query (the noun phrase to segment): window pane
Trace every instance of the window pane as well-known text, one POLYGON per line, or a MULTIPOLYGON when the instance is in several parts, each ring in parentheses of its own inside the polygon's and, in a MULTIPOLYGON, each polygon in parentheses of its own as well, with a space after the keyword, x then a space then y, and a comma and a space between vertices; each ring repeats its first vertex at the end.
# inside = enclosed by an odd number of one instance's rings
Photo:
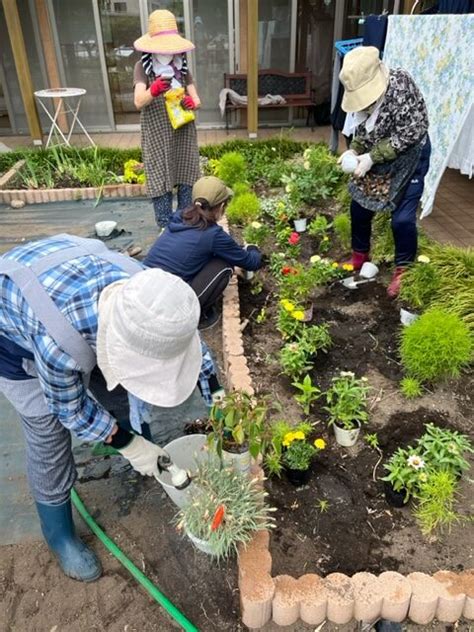
POLYGON ((54 15, 67 87, 85 88, 87 92, 82 101, 79 116, 86 127, 95 127, 106 128, 110 126, 106 103, 104 95, 108 89, 104 84, 104 80, 101 69, 97 36, 94 20, 92 2, 81 0, 53 0, 54 15))
POLYGON ((258 35, 259 39, 258 46, 259 68, 264 69, 270 68, 288 72, 290 63, 291 13, 291 0, 260 0, 259 5, 259 31, 258 35))

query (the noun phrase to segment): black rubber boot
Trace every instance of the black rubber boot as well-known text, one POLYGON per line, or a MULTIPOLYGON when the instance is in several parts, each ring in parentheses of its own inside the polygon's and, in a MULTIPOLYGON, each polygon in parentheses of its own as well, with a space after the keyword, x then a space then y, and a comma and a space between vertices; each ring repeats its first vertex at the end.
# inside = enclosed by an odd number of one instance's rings
POLYGON ((95 554, 76 534, 72 514, 71 499, 60 505, 50 505, 36 502, 37 509, 43 534, 50 549, 55 555, 63 572, 68 576, 79 581, 90 582, 99 578, 102 573, 101 565, 95 554))

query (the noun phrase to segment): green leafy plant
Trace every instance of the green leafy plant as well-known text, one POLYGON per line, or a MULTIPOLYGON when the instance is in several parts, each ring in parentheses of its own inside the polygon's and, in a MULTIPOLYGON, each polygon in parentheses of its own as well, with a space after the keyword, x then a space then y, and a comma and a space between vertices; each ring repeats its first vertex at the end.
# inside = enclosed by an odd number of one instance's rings
POLYGON ((324 215, 319 214, 315 216, 315 218, 310 222, 307 233, 311 236, 321 238, 325 237, 328 234, 332 224, 324 215))
POLYGON ((309 415, 312 404, 320 397, 321 393, 320 389, 313 384, 310 376, 307 374, 301 382, 293 381, 292 384, 296 389, 300 391, 299 394, 295 395, 295 399, 301 407, 305 415, 309 415))
POLYGON ((427 536, 431 535, 433 531, 439 529, 441 533, 446 529, 449 531, 452 525, 460 520, 459 514, 455 511, 456 493, 456 483, 455 478, 452 473, 444 470, 437 470, 430 472, 427 476, 426 481, 421 482, 418 492, 418 505, 414 510, 414 514, 417 521, 423 534, 427 536))
POLYGON ((376 214, 372 223, 372 246, 371 257, 373 262, 377 264, 385 262, 393 262, 394 256, 394 247, 393 232, 391 226, 391 213, 381 212, 376 214))
POLYGON ((212 459, 207 459, 199 463, 193 482, 194 490, 191 500, 179 513, 176 520, 178 529, 182 529, 196 537, 209 543, 213 553, 218 558, 224 558, 237 551, 238 545, 248 542, 256 530, 273 527, 274 523, 271 513, 275 510, 265 503, 265 493, 257 478, 251 478, 228 467, 221 467, 219 463, 212 459))
POLYGON ((246 161, 243 155, 235 150, 231 152, 227 152, 222 155, 215 166, 214 172, 217 177, 224 181, 227 186, 232 187, 236 184, 246 180, 246 161))
POLYGON ((320 438, 316 439, 312 442, 307 439, 307 435, 302 430, 294 430, 286 433, 283 438, 282 444, 285 449, 282 454, 282 462, 287 468, 295 470, 306 470, 310 467, 312 459, 318 451, 325 449, 326 445, 324 439, 320 438))
POLYGON ((258 314, 256 318, 256 322, 259 324, 263 324, 267 319, 267 309, 264 307, 262 307, 258 314))
POLYGON ((254 192, 247 191, 233 197, 226 210, 226 214, 230 224, 245 225, 258 219, 260 212, 260 207, 258 198, 254 192))
POLYGON ((422 458, 420 449, 409 447, 405 448, 399 447, 389 460, 383 467, 387 470, 388 474, 380 480, 390 482, 395 492, 405 492, 405 503, 413 496, 417 496, 420 484, 427 476, 426 472, 427 468, 424 459, 422 458))
POLYGON ((418 262, 408 268, 403 275, 401 284, 400 295, 400 299, 408 304, 411 308, 423 310, 427 308, 435 296, 440 286, 440 279, 438 271, 430 262, 428 258, 421 256, 418 262))
POLYGON ((441 428, 429 422, 425 427, 425 432, 422 437, 418 440, 418 445, 424 460, 433 465, 436 469, 450 472, 455 476, 459 476, 464 471, 469 470, 469 464, 465 457, 465 454, 474 452, 473 448, 467 436, 455 431, 445 428, 441 428))
POLYGON ((351 221, 349 213, 340 213, 335 216, 332 223, 335 234, 341 246, 345 250, 349 250, 351 247, 351 221))
POLYGON ((307 350, 313 357, 319 351, 327 352, 332 345, 332 339, 329 333, 329 324, 324 324, 320 325, 305 326, 300 333, 298 340, 304 345, 307 350))
POLYGON ((407 399, 413 399, 419 397, 423 394, 423 389, 420 381, 415 378, 410 377, 406 377, 401 380, 400 389, 403 395, 407 399))
POLYGON ((317 499, 316 506, 320 513, 325 513, 329 510, 330 504, 328 500, 326 499, 317 499))
POLYGON ((280 420, 275 422, 271 425, 270 434, 271 438, 264 460, 266 470, 272 475, 280 476, 283 467, 282 458, 283 452, 286 446, 283 445, 284 437, 291 432, 297 432, 301 433, 305 436, 309 435, 312 431, 313 426, 310 422, 304 421, 294 425, 285 420, 280 420))
POLYGON ((379 441, 377 433, 367 433, 369 434, 365 434, 364 439, 367 444, 372 448, 376 450, 379 450, 379 441))
POLYGON ((131 183, 144 184, 146 179, 143 163, 136 160, 130 159, 124 163, 124 177, 123 175, 124 182, 131 183))
POLYGON ((269 226, 257 221, 253 221, 244 228, 243 233, 243 237, 246 243, 255 245, 261 247, 269 237, 270 231, 269 226))
POLYGON ((458 316, 437 308, 430 308, 414 322, 403 330, 400 351, 402 363, 409 376, 417 379, 421 382, 432 382, 440 379, 459 376, 461 369, 472 360, 472 339, 468 327, 458 316))
MULTIPOLYGON (((283 306, 279 306, 277 323, 276 327, 283 339, 286 340, 294 339, 301 330, 303 326, 301 320, 296 318, 288 311, 283 306)), ((302 310, 293 310, 298 313, 302 310)))
POLYGON ((256 398, 243 391, 235 391, 227 394, 224 398, 213 405, 210 412, 211 433, 208 438, 210 444, 216 451, 219 457, 223 456, 221 451, 240 452, 248 449, 253 459, 264 453, 268 439, 269 426, 267 420, 269 407, 266 398, 256 398))
POLYGON ((293 379, 297 378, 312 368, 313 364, 309 357, 308 349, 299 341, 292 341, 284 345, 280 351, 279 355, 279 359, 282 370, 282 373, 293 379))
POLYGON ((354 428, 355 422, 363 423, 368 421, 367 402, 368 389, 366 377, 358 378, 353 373, 341 371, 339 375, 333 378, 331 386, 326 392, 326 399, 327 405, 324 409, 329 413, 328 425, 335 424, 345 429, 349 430, 354 428))

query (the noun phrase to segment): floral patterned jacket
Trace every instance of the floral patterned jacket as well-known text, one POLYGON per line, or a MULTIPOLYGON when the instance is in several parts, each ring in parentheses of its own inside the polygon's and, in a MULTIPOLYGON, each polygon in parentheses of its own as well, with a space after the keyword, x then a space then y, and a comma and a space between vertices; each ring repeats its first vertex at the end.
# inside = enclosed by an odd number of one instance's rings
POLYGON ((369 152, 374 163, 380 163, 393 160, 401 153, 421 141, 427 132, 429 123, 427 109, 422 95, 410 74, 402 69, 392 69, 389 74, 389 84, 379 111, 374 129, 369 133, 366 129, 364 123, 358 126, 350 147, 359 154, 369 152))

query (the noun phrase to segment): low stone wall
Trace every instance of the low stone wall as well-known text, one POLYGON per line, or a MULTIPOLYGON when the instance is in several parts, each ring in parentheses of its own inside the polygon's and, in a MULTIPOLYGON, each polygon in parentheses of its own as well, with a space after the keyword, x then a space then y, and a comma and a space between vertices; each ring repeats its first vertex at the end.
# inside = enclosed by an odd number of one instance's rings
MULTIPOLYGON (((407 618, 417 624, 426 625, 436 618, 440 622, 453 624, 461 617, 474 621, 474 570, 458 573, 439 571, 431 575, 415 571, 405 576, 391 570, 377 575, 360 571, 351 577, 341 573, 332 573, 325 577, 314 574, 306 574, 296 578, 286 575, 272 576, 272 558, 269 550, 270 534, 267 530, 257 532, 247 546, 240 549, 238 557, 238 569, 242 622, 250 629, 260 628, 271 620, 278 625, 286 626, 296 623, 299 619, 310 625, 318 625, 327 619, 338 626, 353 620, 371 623, 381 618, 400 623, 407 618)), ((223 353, 228 388, 241 390, 254 394, 251 377, 244 351, 237 279, 235 275, 224 294, 223 303, 223 353)), ((225 220, 222 225, 227 229, 225 220)))
POLYGON ((16 163, 11 169, 1 176, 0 181, 0 203, 8 204, 22 202, 29 204, 47 203, 65 201, 71 201, 87 199, 96 199, 100 197, 108 198, 135 197, 143 197, 147 195, 146 190, 146 185, 121 183, 106 185, 102 187, 69 188, 47 189, 7 189, 9 182, 14 179, 18 172, 22 167, 25 161, 21 160, 16 163))

